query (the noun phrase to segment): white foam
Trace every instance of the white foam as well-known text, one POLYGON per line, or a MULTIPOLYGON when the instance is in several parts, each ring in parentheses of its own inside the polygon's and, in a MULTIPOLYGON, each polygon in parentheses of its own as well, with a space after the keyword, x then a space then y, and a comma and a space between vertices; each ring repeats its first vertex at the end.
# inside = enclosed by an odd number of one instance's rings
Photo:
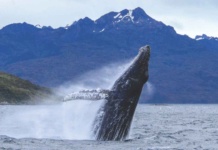
POLYGON ((89 140, 93 139, 92 134, 92 125, 99 109, 104 102, 103 100, 93 101, 84 100, 82 101, 70 101, 66 102, 61 105, 39 106, 7 106, 0 118, 0 135, 6 135, 11 137, 20 138, 25 138, 29 137, 34 138, 40 138, 63 139, 89 140))
MULTIPOLYGON (((92 133, 91 129, 95 118, 97 115, 98 111, 104 103, 104 100, 93 101, 85 100, 75 100, 73 101, 68 101, 60 104, 54 105, 28 106, 3 106, 5 110, 0 110, 0 135, 5 135, 17 138, 25 138, 29 137, 36 138, 67 139, 82 140, 89 140, 93 139, 92 133)), ((86 89, 96 89, 101 90, 97 88, 106 89, 110 89, 116 80, 131 63, 129 60, 128 63, 123 62, 109 65, 98 70, 94 70, 87 73, 76 79, 70 83, 66 84, 59 88, 55 91, 61 95, 59 96, 64 96, 70 93, 86 89)))

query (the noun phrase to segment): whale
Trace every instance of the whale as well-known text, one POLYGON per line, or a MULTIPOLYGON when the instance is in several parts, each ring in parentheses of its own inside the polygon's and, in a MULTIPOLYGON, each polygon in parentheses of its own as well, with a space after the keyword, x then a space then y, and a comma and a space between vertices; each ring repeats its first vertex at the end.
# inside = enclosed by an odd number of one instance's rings
POLYGON ((98 114, 95 119, 93 125, 93 134, 96 140, 103 141, 116 141, 125 140, 128 136, 131 124, 135 111, 137 105, 142 91, 143 85, 148 81, 149 75, 148 71, 150 55, 150 46, 147 45, 140 48, 138 54, 134 59, 130 66, 124 72, 115 82, 110 90, 83 90, 78 92, 74 92, 64 98, 63 101, 80 100, 104 100, 105 102, 103 106, 99 110, 98 114))
POLYGON ((143 86, 148 80, 149 77, 148 70, 150 54, 150 47, 148 45, 140 48, 138 54, 135 58, 133 62, 127 70, 117 79, 112 87, 108 92, 108 95, 105 97, 106 101, 104 106, 102 107, 101 112, 103 112, 99 120, 100 120, 98 126, 94 129, 94 133, 97 140, 106 141, 114 141, 125 140, 129 133, 130 128, 134 113, 140 97, 143 86))

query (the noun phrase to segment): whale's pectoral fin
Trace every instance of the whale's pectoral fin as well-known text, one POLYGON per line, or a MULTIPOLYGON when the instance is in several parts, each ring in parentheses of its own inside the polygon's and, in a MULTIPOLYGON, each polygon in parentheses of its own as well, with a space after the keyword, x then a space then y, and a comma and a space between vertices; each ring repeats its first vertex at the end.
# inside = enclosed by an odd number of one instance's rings
POLYGON ((64 103, 65 101, 78 100, 94 100, 92 101, 106 99, 108 97, 109 91, 110 90, 104 90, 100 89, 102 90, 83 90, 78 92, 74 92, 70 94, 63 99, 64 103))

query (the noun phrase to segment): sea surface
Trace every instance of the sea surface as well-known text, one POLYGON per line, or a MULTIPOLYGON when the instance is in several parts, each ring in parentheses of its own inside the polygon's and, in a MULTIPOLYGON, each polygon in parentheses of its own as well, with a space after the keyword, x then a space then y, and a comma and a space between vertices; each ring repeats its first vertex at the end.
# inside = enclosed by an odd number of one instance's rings
POLYGON ((96 114, 98 109, 102 104, 102 102, 81 102, 75 106, 76 102, 63 105, 27 106, 0 106, 0 149, 3 150, 15 149, 19 150, 23 149, 28 150, 34 149, 35 150, 83 150, 190 150, 218 150, 218 105, 152 105, 138 104, 129 136, 127 140, 123 141, 95 141, 91 131, 92 122, 96 114))

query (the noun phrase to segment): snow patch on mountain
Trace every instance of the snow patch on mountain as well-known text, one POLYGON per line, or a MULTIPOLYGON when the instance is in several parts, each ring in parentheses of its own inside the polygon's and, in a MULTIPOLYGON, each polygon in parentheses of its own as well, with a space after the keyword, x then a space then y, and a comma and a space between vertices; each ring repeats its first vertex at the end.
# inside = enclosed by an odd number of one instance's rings
POLYGON ((117 13, 118 14, 114 16, 114 19, 119 19, 115 21, 117 23, 125 19, 126 18, 128 18, 128 21, 132 21, 134 24, 134 21, 133 10, 128 10, 128 13, 123 16, 122 16, 121 12, 117 13))
POLYGON ((122 17, 121 13, 118 13, 115 17, 114 15, 114 19, 119 18, 117 17, 122 17))
POLYGON ((38 24, 34 26, 37 28, 42 29, 42 26, 38 24))
POLYGON ((68 24, 63 28, 67 29, 71 26, 68 24))
POLYGON ((214 40, 218 41, 218 37, 208 36, 205 34, 201 34, 203 35, 197 35, 195 38, 195 40, 199 41, 202 40, 214 40))

